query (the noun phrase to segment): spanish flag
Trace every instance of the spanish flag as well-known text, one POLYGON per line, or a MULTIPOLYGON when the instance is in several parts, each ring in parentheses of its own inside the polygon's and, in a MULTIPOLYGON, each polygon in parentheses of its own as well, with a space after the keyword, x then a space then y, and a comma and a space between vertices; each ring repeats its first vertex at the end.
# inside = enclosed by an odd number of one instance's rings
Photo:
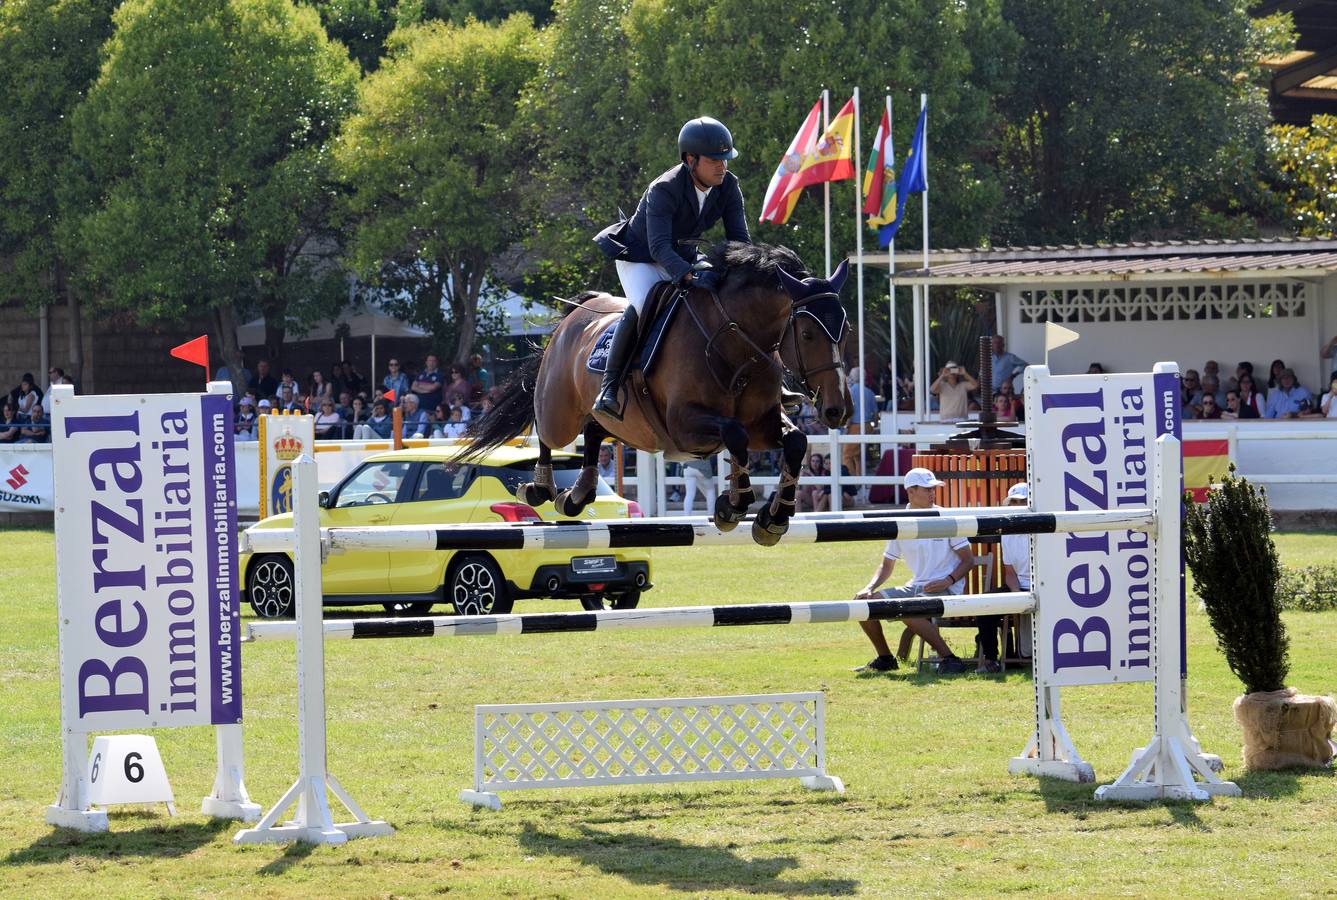
POLYGON ((1226 475, 1229 463, 1228 441, 1223 439, 1200 440, 1188 439, 1183 442, 1184 487, 1191 493, 1196 503, 1205 503, 1213 480, 1218 482, 1226 475))
POLYGON ((820 102, 814 106, 773 175, 763 203, 763 210, 759 221, 783 224, 787 221, 802 189, 813 184, 854 178, 852 136, 854 117, 854 106, 852 97, 819 137, 816 132, 820 117, 820 102))
POLYGON ((884 108, 881 122, 875 136, 873 150, 870 154, 863 184, 863 191, 865 198, 863 213, 868 216, 867 225, 874 230, 893 221, 895 216, 897 188, 894 167, 894 154, 889 112, 884 108))

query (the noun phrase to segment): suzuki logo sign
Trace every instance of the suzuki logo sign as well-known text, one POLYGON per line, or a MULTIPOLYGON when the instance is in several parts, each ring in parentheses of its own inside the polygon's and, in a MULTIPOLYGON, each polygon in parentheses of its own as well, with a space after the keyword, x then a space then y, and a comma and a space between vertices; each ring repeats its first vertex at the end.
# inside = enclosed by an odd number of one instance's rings
POLYGON ((17 490, 24 486, 27 482, 28 470, 21 464, 11 469, 9 473, 10 477, 7 479, 7 483, 12 489, 17 490))

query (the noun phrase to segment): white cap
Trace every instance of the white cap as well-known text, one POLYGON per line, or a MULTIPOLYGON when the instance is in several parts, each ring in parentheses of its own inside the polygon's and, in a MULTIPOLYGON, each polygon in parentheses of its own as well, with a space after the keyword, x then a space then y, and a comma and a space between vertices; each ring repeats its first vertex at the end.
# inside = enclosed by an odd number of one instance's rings
POLYGON ((251 397, 244 395, 238 401, 240 406, 248 406, 252 405, 251 397))
POLYGON ((920 487, 925 488, 941 486, 946 483, 936 478, 930 470, 920 467, 910 469, 905 475, 904 480, 905 487, 920 487))
POLYGON ((1029 500, 1029 494, 1028 485, 1024 482, 1020 482, 1011 486, 1008 491, 1007 496, 1007 501, 1018 500, 1029 500))
POLYGON ((258 404, 258 408, 272 408, 272 405, 268 399, 261 399, 258 404))

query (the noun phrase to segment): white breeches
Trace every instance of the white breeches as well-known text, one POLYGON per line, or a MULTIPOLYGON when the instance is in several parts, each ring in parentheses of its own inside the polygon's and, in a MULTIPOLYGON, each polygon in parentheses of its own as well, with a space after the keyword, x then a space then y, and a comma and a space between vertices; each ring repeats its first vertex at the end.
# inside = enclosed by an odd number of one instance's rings
POLYGON ((639 314, 642 310, 648 293, 657 282, 671 280, 667 271, 662 267, 653 263, 642 263, 617 260, 614 264, 626 298, 639 314))
POLYGON ((714 479, 695 468, 683 467, 683 475, 685 480, 684 491, 684 513, 689 515, 693 512, 695 495, 699 491, 704 502, 704 507, 707 513, 711 512, 710 505, 714 495, 711 486, 714 479))

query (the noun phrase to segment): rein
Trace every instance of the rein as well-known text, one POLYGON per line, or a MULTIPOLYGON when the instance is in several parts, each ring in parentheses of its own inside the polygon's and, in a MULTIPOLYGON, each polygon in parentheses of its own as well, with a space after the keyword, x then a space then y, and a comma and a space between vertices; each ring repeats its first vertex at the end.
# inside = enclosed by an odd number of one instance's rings
MULTIPOLYGON (((779 374, 783 369, 773 358, 780 348, 784 335, 767 351, 757 344, 728 314, 715 291, 708 292, 723 323, 711 333, 692 303, 689 289, 684 304, 699 331, 706 340, 705 351, 707 368, 721 389, 731 398, 736 399, 748 385, 750 378, 749 372, 753 367, 760 365, 779 374), (711 363, 713 350, 718 341, 731 335, 741 339, 751 351, 747 359, 733 368, 733 373, 727 385, 716 373, 711 363)), ((723 350, 716 353, 726 366, 731 366, 723 350)))

